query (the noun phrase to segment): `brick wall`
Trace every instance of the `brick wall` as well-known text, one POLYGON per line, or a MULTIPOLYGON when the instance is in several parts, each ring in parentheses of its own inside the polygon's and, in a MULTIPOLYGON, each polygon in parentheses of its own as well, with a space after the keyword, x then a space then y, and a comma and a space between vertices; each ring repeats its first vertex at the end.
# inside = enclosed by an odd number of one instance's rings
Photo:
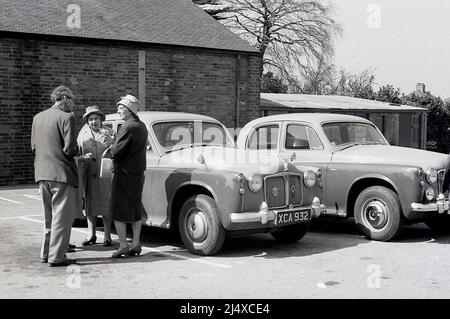
MULTIPOLYGON (((138 96, 138 50, 146 50, 146 110, 182 111, 203 114, 215 117, 229 127, 234 127, 235 123, 237 54, 207 50, 132 44, 101 41, 66 39, 17 37, 9 35, 0 35, 0 185, 33 182, 33 155, 30 150, 30 134, 32 119, 35 114, 51 106, 50 95, 53 88, 61 84, 68 85, 79 99, 75 112, 78 127, 82 127, 81 118, 86 106, 96 104, 106 113, 116 112, 116 103, 124 95, 129 93, 138 96)), ((241 125, 259 116, 259 57, 243 55, 241 59, 240 74, 240 121, 241 125)))
MULTIPOLYGON (((236 123, 236 77, 238 60, 236 54, 227 55, 216 53, 206 53, 200 50, 178 51, 167 49, 146 49, 146 109, 162 111, 181 111, 202 114, 214 117, 229 127, 234 127, 236 123)), ((239 70, 240 78, 239 84, 240 88, 239 98, 240 102, 240 126, 259 116, 259 74, 257 69, 259 58, 254 56, 241 55, 239 70)))
POLYGON ((373 122, 380 130, 391 145, 399 145, 399 113, 370 113, 369 120, 373 122))

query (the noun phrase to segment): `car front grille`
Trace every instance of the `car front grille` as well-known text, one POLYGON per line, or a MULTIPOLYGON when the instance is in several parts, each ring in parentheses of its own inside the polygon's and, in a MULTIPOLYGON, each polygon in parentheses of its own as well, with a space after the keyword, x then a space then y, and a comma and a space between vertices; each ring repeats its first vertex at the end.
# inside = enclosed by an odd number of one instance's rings
POLYGON ((302 183, 302 179, 301 175, 293 174, 283 173, 279 174, 265 177, 264 184, 265 200, 269 208, 283 208, 291 205, 294 206, 298 206, 302 204, 303 192, 302 183))
POLYGON ((295 206, 301 205, 302 203, 302 198, 301 193, 302 195, 302 185, 301 176, 297 175, 293 175, 289 176, 289 186, 288 190, 289 194, 289 204, 291 204, 295 206))

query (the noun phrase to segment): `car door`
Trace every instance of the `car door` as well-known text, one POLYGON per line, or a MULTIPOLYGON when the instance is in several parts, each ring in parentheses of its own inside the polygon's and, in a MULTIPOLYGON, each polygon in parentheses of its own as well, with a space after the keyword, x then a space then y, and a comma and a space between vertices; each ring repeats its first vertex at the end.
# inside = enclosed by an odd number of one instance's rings
POLYGON ((323 166, 331 161, 332 154, 330 150, 325 147, 325 142, 324 144, 314 128, 306 123, 298 122, 283 122, 281 131, 280 150, 281 157, 284 159, 290 159, 295 152, 295 162, 306 165, 319 166, 317 165, 323 166))
POLYGON ((154 194, 155 194, 154 187, 154 176, 155 168, 157 168, 159 159, 159 154, 156 149, 155 144, 150 134, 148 134, 147 146, 146 151, 146 171, 144 172, 145 178, 142 200, 143 206, 145 210, 145 214, 144 219, 146 224, 150 225, 154 224, 158 219, 153 208, 154 194))
POLYGON ((254 127, 248 136, 246 143, 246 149, 251 152, 273 156, 279 157, 280 133, 281 129, 280 123, 276 122, 268 122, 254 127))
MULTIPOLYGON (((307 123, 286 121, 281 123, 280 156, 282 159, 289 160, 293 159, 293 163, 296 165, 306 165, 318 167, 322 170, 323 175, 322 179, 325 186, 327 185, 327 177, 329 164, 332 158, 332 154, 313 126, 307 123)), ((326 201, 326 189, 324 189, 323 200, 326 201)))

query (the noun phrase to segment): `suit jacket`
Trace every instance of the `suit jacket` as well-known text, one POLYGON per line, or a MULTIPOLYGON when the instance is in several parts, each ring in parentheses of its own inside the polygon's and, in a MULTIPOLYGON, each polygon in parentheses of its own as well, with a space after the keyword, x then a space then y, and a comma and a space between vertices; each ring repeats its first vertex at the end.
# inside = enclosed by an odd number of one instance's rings
POLYGON ((76 136, 75 118, 73 114, 65 112, 54 106, 34 116, 33 120, 31 136, 31 145, 32 149, 35 153, 35 181, 38 182, 42 180, 55 181, 69 184, 78 188, 78 176, 77 169, 74 157, 78 155, 76 136))
POLYGON ((111 146, 111 150, 114 166, 114 173, 123 174, 142 173, 146 168, 146 151, 148 136, 148 132, 144 123, 137 118, 137 119, 132 118, 124 123, 124 125, 120 128, 115 141, 111 146))

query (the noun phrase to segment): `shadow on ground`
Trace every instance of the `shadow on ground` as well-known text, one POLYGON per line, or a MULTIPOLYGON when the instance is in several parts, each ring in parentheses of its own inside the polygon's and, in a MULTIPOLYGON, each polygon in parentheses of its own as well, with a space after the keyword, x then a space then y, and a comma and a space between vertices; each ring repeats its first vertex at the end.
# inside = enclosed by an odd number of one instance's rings
MULTIPOLYGON (((227 238, 221 250, 215 257, 235 257, 256 256, 266 258, 301 257, 328 252, 370 243, 360 232, 353 219, 341 219, 321 218, 313 221, 309 231, 305 237, 296 243, 281 243, 275 240, 269 233, 248 235, 227 238)), ((186 250, 178 232, 174 230, 169 230, 152 227, 142 226, 141 238, 142 244, 153 249, 163 246, 170 246, 175 247, 173 252, 186 250)), ((440 235, 433 233, 424 223, 415 225, 405 226, 397 239, 390 243, 397 244, 420 242, 425 242, 446 244, 450 243, 450 235, 440 235)), ((81 249, 98 250, 98 251, 111 250, 111 254, 117 247, 117 241, 115 247, 104 247, 100 245, 79 248, 81 249)), ((149 252, 149 256, 153 257, 168 258, 172 257, 154 252, 149 252)), ((134 262, 130 258, 123 260, 111 260, 108 262, 134 262)), ((132 237, 131 227, 127 227, 127 237, 132 237)), ((96 263, 101 261, 94 259, 84 261, 96 263)), ((81 258, 80 262, 84 263, 81 258)))

